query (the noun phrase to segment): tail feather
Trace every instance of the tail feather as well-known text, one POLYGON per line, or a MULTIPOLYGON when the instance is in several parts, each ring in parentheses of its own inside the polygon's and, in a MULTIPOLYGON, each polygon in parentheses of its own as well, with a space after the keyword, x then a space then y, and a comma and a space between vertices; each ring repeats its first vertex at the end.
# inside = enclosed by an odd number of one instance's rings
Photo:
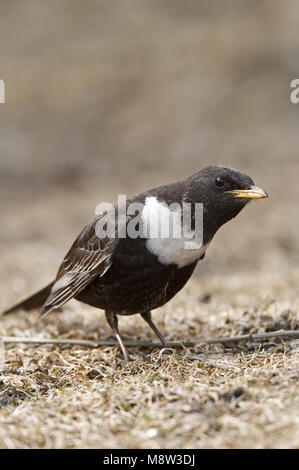
POLYGON ((0 315, 6 315, 10 313, 14 312, 20 309, 27 311, 33 310, 33 309, 42 307, 49 295, 50 295, 51 289, 54 283, 54 280, 53 282, 49 284, 45 287, 36 293, 15 305, 5 311, 1 314, 0 315))

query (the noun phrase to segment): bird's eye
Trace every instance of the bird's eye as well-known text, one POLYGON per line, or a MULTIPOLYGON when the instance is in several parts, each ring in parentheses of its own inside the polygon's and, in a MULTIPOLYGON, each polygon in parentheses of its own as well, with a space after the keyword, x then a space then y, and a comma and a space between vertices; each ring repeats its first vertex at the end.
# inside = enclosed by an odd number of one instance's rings
POLYGON ((215 181, 216 186, 219 187, 219 188, 224 186, 225 184, 225 182, 223 178, 221 177, 217 177, 215 181))

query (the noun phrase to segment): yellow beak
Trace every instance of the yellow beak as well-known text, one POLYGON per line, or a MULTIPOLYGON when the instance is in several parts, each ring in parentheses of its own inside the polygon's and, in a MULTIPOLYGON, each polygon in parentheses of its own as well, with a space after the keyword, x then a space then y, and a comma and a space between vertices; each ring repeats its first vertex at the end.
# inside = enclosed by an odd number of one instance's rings
POLYGON ((268 198, 268 194, 262 189, 255 186, 251 186, 249 189, 245 190, 241 189, 242 190, 237 190, 227 191, 227 193, 230 193, 234 195, 234 197, 239 198, 255 199, 268 198))

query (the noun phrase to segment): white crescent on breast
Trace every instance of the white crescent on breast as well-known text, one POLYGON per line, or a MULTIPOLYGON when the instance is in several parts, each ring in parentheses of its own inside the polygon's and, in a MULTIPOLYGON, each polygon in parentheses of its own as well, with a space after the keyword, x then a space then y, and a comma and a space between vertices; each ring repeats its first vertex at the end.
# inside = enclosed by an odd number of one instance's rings
POLYGON ((209 246, 198 242, 194 232, 185 233, 187 237, 182 234, 181 220, 182 220, 180 207, 169 208, 166 203, 158 201, 156 197, 152 196, 146 198, 144 207, 142 211, 141 218, 143 224, 144 236, 148 239, 146 243, 147 249, 156 256, 161 263, 166 265, 171 264, 175 264, 180 268, 199 260, 209 246), (170 231, 169 228, 169 220, 172 221, 170 231))

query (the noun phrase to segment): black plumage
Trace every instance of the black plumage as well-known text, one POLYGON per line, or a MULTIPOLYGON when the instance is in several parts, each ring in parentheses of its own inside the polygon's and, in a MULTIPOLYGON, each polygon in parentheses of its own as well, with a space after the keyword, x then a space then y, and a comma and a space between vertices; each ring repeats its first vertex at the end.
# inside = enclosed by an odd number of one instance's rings
MULTIPOLYGON (((126 359, 127 355, 118 330, 117 315, 129 315, 140 313, 157 335, 166 347, 167 343, 151 319, 151 311, 165 304, 184 286, 192 274, 199 260, 205 256, 205 251, 218 229, 224 224, 237 215, 250 200, 267 197, 266 193, 255 186, 250 177, 238 171, 222 166, 208 167, 181 181, 147 191, 127 201, 127 208, 132 203, 138 202, 150 208, 150 211, 164 210, 165 205, 176 203, 181 206, 188 202, 191 206, 191 219, 194 218, 193 204, 203 203, 203 243, 201 249, 187 253, 180 242, 168 240, 166 244, 144 236, 119 238, 120 227, 116 225, 116 235, 113 239, 108 235, 99 238, 96 226, 104 215, 100 215, 86 226, 75 241, 61 264, 55 281, 31 297, 4 312, 9 313, 19 308, 28 310, 42 306, 42 314, 46 314, 62 305, 72 298, 101 309, 105 310, 107 321, 115 333, 126 359)), ((127 227, 135 214, 127 215, 123 222, 127 227)), ((144 223, 144 219, 140 218, 140 224, 144 223)))

